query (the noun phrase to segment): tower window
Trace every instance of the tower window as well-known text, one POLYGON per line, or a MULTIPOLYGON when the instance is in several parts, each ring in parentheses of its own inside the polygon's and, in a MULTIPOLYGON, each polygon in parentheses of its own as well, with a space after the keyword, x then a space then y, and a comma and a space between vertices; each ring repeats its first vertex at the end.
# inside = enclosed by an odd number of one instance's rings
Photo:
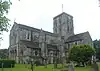
POLYGON ((57 20, 55 20, 54 23, 57 28, 57 20))
POLYGON ((73 28, 71 26, 71 31, 73 31, 73 28))
POLYGON ((61 18, 59 16, 59 22, 61 25, 61 18))
POLYGON ((69 27, 68 25, 67 30, 69 33, 69 27))
POLYGON ((26 39, 29 39, 29 32, 27 32, 26 37, 26 39))
POLYGON ((59 30, 61 33, 61 28, 59 26, 59 30))
POLYGON ((55 27, 57 27, 57 23, 55 23, 55 27))
POLYGON ((67 21, 67 24, 70 24, 69 18, 67 21))
POLYGON ((55 29, 56 34, 57 33, 57 29, 55 29))
POLYGON ((27 38, 28 40, 29 38, 29 32, 27 38))

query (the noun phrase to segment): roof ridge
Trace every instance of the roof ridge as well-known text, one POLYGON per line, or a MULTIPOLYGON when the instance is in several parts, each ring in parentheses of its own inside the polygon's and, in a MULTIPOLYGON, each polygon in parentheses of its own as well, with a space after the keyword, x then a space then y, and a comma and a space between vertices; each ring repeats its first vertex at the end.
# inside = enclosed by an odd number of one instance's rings
POLYGON ((21 24, 17 24, 19 25, 31 28, 39 30, 42 30, 34 27, 32 27, 27 25, 21 24))
POLYGON ((89 33, 88 31, 80 33, 73 35, 73 36, 82 34, 89 33))
POLYGON ((83 39, 85 35, 90 35, 88 31, 81 33, 70 36, 68 38, 66 41, 67 42, 79 40, 82 40, 83 39))
MULTIPOLYGON (((33 27, 27 25, 21 24, 16 23, 20 26, 20 25, 26 27, 31 28, 31 30, 34 29, 40 32, 41 32, 41 29, 40 29, 33 27)), ((50 34, 57 35, 57 34, 47 31, 46 31, 42 29, 43 32, 46 33, 50 34)))

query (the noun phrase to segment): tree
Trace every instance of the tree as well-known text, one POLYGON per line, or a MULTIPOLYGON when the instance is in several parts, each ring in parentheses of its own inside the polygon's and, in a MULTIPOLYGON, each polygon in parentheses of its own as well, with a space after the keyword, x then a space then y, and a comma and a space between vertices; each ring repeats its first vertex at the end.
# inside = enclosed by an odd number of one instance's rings
POLYGON ((4 31, 8 32, 8 30, 10 26, 9 21, 10 21, 7 17, 8 12, 10 8, 11 2, 9 1, 2 0, 4 1, 0 0, 0 34, 4 33, 2 32, 4 31))
POLYGON ((8 49, 0 49, 0 59, 7 59, 8 57, 8 49))
POLYGON ((93 43, 94 47, 96 51, 96 59, 97 57, 100 61, 100 40, 94 40, 93 43))
POLYGON ((85 63, 91 60, 92 55, 96 54, 95 53, 95 49, 92 47, 88 45, 74 45, 69 51, 69 58, 71 61, 75 61, 76 62, 80 65, 81 64, 84 66, 85 63))

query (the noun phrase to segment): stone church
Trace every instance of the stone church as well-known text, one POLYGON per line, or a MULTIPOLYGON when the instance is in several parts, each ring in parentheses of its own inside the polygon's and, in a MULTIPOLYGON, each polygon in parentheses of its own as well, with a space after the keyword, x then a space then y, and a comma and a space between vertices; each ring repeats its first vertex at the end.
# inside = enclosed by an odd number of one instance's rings
POLYGON ((45 61, 47 61, 47 63, 54 63, 55 59, 55 56, 58 60, 58 62, 62 62, 62 58, 67 56, 69 54, 67 53, 70 47, 71 48, 74 44, 78 45, 76 44, 89 44, 90 46, 94 45, 92 44, 92 40, 91 37, 88 31, 86 32, 85 32, 78 34, 74 34, 73 18, 74 17, 64 12, 62 12, 62 13, 58 15, 53 18, 53 33, 51 32, 46 31, 41 29, 39 29, 32 27, 24 25, 14 22, 14 26, 13 24, 11 31, 10 29, 9 42, 10 42, 9 45, 9 59, 17 60, 15 61, 18 63, 27 63, 33 59, 34 61, 38 61, 37 60, 41 62, 42 64, 45 61))

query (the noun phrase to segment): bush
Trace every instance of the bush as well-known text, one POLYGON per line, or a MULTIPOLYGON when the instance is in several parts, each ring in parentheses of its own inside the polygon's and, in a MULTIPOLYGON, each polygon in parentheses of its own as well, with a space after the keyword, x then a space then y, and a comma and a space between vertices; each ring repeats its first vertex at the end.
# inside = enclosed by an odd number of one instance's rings
POLYGON ((2 62, 3 64, 3 68, 8 68, 15 67, 15 60, 0 60, 0 68, 2 68, 2 62))
POLYGON ((82 45, 75 45, 70 49, 69 54, 69 60, 73 61, 79 64, 80 66, 80 64, 84 66, 85 66, 86 63, 90 61, 92 56, 96 54, 94 53, 96 53, 94 48, 88 45, 84 45, 80 44, 82 45))
POLYGON ((36 60, 34 64, 36 64, 36 66, 41 66, 40 60, 39 62, 37 59, 37 62, 36 60))

